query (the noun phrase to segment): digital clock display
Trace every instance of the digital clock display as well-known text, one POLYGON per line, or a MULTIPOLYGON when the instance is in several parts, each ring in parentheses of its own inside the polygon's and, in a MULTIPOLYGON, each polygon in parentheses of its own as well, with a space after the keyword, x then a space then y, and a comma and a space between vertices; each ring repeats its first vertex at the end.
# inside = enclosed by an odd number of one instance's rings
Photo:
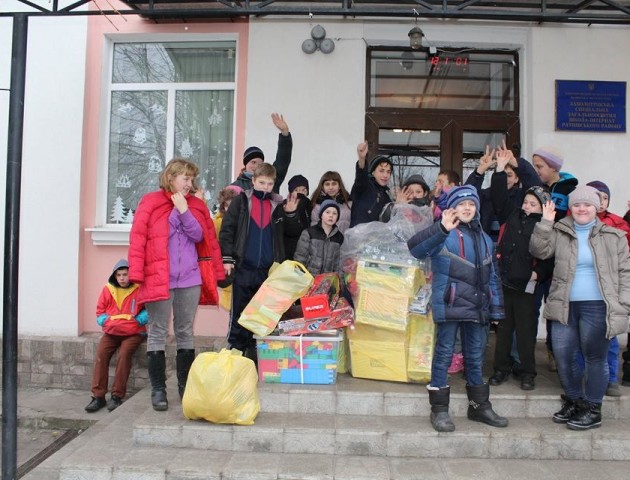
POLYGON ((430 57, 431 66, 432 70, 436 71, 450 69, 451 71, 456 69, 467 73, 469 64, 469 56, 465 54, 456 54, 442 53, 438 55, 434 55, 430 57))

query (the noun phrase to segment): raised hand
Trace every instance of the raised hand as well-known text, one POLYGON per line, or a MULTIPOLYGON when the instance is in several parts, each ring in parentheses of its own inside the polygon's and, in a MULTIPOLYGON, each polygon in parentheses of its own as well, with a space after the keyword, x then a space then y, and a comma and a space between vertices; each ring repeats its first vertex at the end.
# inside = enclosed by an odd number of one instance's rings
POLYGON ((287 136, 289 132, 289 127, 282 114, 274 113, 271 114, 272 121, 276 127, 280 130, 283 135, 287 136))
POLYGON ((493 167, 497 163, 494 159, 495 154, 495 150, 490 151, 489 145, 486 145, 486 150, 485 154, 480 159, 480 163, 477 169, 477 173, 483 175, 488 169, 493 167))
POLYGON ((408 185, 397 191, 395 203, 409 203, 409 190, 408 185))
POLYGON ((505 170, 506 165, 510 164, 511 160, 514 158, 512 152, 509 150, 499 148, 496 154, 496 162, 497 166, 496 171, 501 172, 505 170))
POLYGON ((509 155, 509 159, 508 163, 514 168, 518 168, 518 163, 515 157, 514 156, 512 151, 507 148, 505 138, 502 141, 502 143, 498 148, 499 151, 501 151, 505 152, 505 155, 509 155))
POLYGON ((364 168, 365 166, 366 159, 368 152, 368 144, 367 140, 363 142, 358 144, 357 149, 358 160, 360 168, 364 168))
POLYGON ((442 212, 442 216, 441 223, 444 228, 448 231, 450 231, 454 229, 458 226, 460 222, 456 215, 455 209, 447 209, 442 212))
POLYGON ((298 202, 298 197, 297 193, 294 192, 289 194, 286 200, 286 202, 283 206, 284 211, 288 213, 291 213, 296 211, 297 210, 298 202))
POLYGON ((555 204, 553 201, 549 201, 542 206, 542 218, 553 222, 555 219, 555 204))

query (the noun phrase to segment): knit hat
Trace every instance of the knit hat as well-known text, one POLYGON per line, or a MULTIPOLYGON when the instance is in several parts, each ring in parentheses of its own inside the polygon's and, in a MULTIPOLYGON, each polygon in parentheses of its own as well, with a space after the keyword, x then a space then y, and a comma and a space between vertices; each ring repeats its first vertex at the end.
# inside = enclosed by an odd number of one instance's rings
POLYGON ((390 158, 384 155, 377 155, 369 162, 368 171, 370 174, 376 169, 379 164, 384 163, 388 163, 393 169, 393 165, 392 162, 390 158))
POLYGON ((326 209, 330 208, 331 207, 336 209, 337 211, 338 217, 339 219, 340 212, 340 208, 338 203, 331 199, 327 199, 322 202, 320 207, 319 214, 319 218, 321 221, 322 216, 326 209))
POLYGON ((243 155, 243 164, 246 165, 250 161, 255 158, 259 158, 264 161, 264 154, 260 148, 255 146, 249 146, 245 151, 243 155))
POLYGON ((478 194, 475 188, 469 185, 463 185, 454 187, 448 192, 447 197, 447 208, 449 209, 454 208, 463 201, 468 200, 472 200, 476 207, 478 212, 480 208, 480 202, 478 194))
POLYGON ((422 175, 416 174, 409 176, 403 183, 402 187, 404 188, 410 186, 408 185, 416 184, 420 185, 426 193, 430 193, 430 189, 428 185, 424 179, 422 175))
POLYGON ((563 156, 559 151, 552 147, 541 147, 534 151, 533 156, 538 156, 543 159, 548 166, 554 170, 559 171, 562 167, 564 160, 563 156))
POLYGON ((291 193, 297 188, 301 186, 305 187, 307 189, 307 193, 309 190, 310 192, 308 179, 303 176, 298 174, 294 176, 288 181, 288 185, 289 193, 291 193))
POLYGON ((535 196, 541 205, 542 206, 551 201, 551 196, 547 190, 540 186, 533 186, 526 191, 526 195, 531 195, 535 196))
POLYGON ((599 209, 601 205, 600 197, 597 189, 591 186, 585 185, 580 185, 575 188, 575 190, 569 194, 569 208, 573 207, 577 203, 585 203, 593 206, 597 209, 599 209))
POLYGON ((586 184, 586 185, 590 186, 602 193, 605 193, 608 197, 610 200, 610 192, 609 188, 604 182, 598 181, 593 181, 586 184))

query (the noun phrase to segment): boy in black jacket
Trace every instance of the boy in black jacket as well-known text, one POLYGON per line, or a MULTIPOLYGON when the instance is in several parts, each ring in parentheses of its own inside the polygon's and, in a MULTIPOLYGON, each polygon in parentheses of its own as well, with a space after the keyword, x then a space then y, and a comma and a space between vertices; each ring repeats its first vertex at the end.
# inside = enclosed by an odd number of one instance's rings
POLYGON ((392 201, 389 191, 388 183, 392 172, 392 164, 390 159, 382 155, 377 155, 366 165, 369 144, 365 141, 357 146, 358 159, 355 171, 355 181, 351 190, 352 206, 350 227, 373 221, 378 221, 383 208, 392 201))
POLYGON ((542 206, 552 200, 550 195, 542 186, 533 186, 526 191, 521 208, 516 207, 508 198, 508 192, 505 169, 512 152, 500 150, 497 154, 497 166, 492 178, 490 190, 493 207, 501 226, 497 248, 497 256, 504 294, 505 308, 505 320, 498 324, 495 349, 494 366, 494 375, 488 380, 491 385, 500 385, 508 378, 513 368, 511 356, 512 342, 515 333, 520 365, 517 372, 521 379, 521 390, 533 390, 535 386, 536 367, 534 358, 538 324, 538 318, 534 294, 536 285, 550 278, 553 270, 553 259, 537 260, 529 252, 529 242, 535 225, 542 219, 542 206))
POLYGON ((292 195, 282 207, 282 198, 272 192, 276 176, 275 168, 271 164, 262 163, 255 170, 252 180, 253 188, 242 192, 232 200, 223 220, 219 238, 226 277, 233 276, 233 292, 230 325, 228 336, 228 347, 240 350, 247 356, 255 360, 256 345, 252 332, 237 324, 242 312, 267 277, 269 269, 273 262, 281 262, 285 260, 283 237, 284 229, 300 228, 295 219, 294 213, 297 205, 297 198, 292 195))

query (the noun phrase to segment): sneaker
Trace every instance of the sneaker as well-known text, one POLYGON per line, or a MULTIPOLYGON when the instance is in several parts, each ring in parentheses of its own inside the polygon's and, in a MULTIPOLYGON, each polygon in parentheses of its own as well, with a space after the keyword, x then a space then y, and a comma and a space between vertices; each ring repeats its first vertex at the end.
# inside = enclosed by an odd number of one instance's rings
POLYGON ((107 403, 107 408, 110 412, 114 410, 122 404, 122 400, 119 396, 113 395, 112 395, 110 399, 107 403))
POLYGON ((493 375, 489 378, 489 383, 494 386, 496 386, 500 385, 505 382, 508 378, 510 374, 500 371, 495 371, 493 375))
POLYGON ((90 403, 85 407, 85 411, 89 413, 93 413, 96 412, 104 407, 105 407, 106 403, 105 398, 99 397, 92 397, 92 399, 90 403))
POLYGON ((607 396, 616 397, 620 397, 621 395, 621 391, 618 384, 614 382, 609 382, 607 388, 605 395, 607 396))
POLYGON ((456 374, 464 370, 464 360, 462 352, 453 354, 451 364, 447 370, 448 374, 456 374))

